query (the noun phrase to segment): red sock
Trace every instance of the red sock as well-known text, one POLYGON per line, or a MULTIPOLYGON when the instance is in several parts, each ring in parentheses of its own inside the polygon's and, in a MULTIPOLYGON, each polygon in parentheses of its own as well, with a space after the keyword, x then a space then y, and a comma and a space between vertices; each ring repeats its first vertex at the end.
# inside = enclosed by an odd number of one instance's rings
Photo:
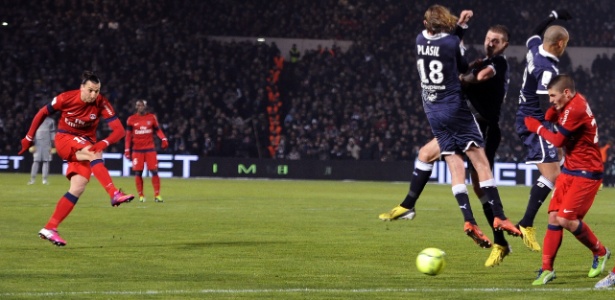
POLYGON ((142 176, 135 176, 135 182, 136 186, 139 196, 144 196, 143 191, 143 180, 142 176))
POLYGON ((160 192, 160 178, 158 174, 156 174, 152 176, 152 183, 154 190, 154 194, 155 196, 159 196, 160 192))
POLYGON ((556 225, 549 225, 546 234, 544 238, 543 246, 542 263, 542 270, 553 270, 553 264, 562 241, 563 237, 563 227, 556 225))
POLYGON ((606 254, 606 248, 602 245, 588 225, 580 221, 579 226, 573 234, 579 241, 592 251, 594 255, 602 256, 606 254))
POLYGON ((56 229, 59 225, 70 213, 76 204, 78 200, 78 198, 71 194, 67 192, 58 202, 56 206, 55 210, 48 222, 45 226, 45 228, 50 229, 56 229))
POLYGON ((94 175, 103 187, 112 198, 114 193, 117 190, 114 185, 110 176, 108 170, 105 166, 102 159, 98 159, 90 162, 90 166, 92 171, 94 175))

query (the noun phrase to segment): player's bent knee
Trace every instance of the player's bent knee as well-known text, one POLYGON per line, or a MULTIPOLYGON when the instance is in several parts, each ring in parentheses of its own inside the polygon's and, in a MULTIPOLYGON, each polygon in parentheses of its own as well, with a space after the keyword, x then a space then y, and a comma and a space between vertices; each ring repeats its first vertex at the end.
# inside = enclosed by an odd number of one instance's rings
POLYGON ((75 152, 75 157, 80 161, 92 161, 98 159, 102 159, 102 152, 92 152, 89 150, 92 146, 93 145, 89 145, 75 152))
POLYGON ((418 159, 421 161, 428 163, 434 162, 440 158, 440 148, 438 144, 436 139, 433 139, 422 147, 420 149, 418 155, 418 159))
POLYGON ((558 216, 557 219, 557 224, 558 222, 560 226, 572 232, 576 230, 578 226, 578 223, 576 219, 568 219, 558 216))
POLYGON ((72 176, 70 180, 69 194, 70 193, 76 197, 80 197, 83 193, 88 183, 88 179, 83 176, 77 174, 73 176, 72 176))

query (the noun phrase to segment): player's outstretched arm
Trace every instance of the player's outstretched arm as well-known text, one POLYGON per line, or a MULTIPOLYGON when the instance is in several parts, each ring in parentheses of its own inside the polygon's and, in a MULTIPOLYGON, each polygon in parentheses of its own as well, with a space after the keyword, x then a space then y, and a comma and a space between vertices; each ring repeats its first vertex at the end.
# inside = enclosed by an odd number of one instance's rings
POLYGON ((473 11, 471 10, 463 10, 460 14, 457 24, 463 27, 467 27, 467 24, 469 21, 473 16, 473 11))
POLYGON ((50 113, 48 107, 44 105, 37 113, 33 119, 30 127, 26 136, 21 141, 21 145, 22 147, 18 154, 20 155, 26 152, 33 143, 33 138, 37 130, 46 118, 50 113))
POLYGON ((469 21, 473 16, 473 11, 471 10, 463 10, 460 14, 459 18, 458 19, 457 25, 453 34, 459 37, 460 40, 463 40, 464 35, 465 31, 468 27, 468 23, 469 21))
POLYGON ((559 9, 557 10, 553 10, 550 14, 549 16, 558 19, 562 20, 567 21, 573 18, 571 14, 568 10, 564 9, 559 9))
POLYGON ((554 21, 558 19, 566 21, 572 19, 572 15, 565 9, 559 9, 557 10, 553 10, 546 19, 542 20, 534 29, 532 32, 532 35, 537 35, 541 36, 549 25, 550 24, 554 21))

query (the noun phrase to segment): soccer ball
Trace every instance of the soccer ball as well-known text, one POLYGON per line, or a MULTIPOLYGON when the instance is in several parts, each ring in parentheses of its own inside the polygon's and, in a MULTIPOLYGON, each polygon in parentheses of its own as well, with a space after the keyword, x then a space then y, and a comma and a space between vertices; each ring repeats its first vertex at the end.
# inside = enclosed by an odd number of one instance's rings
POLYGON ((426 248, 419 253, 416 259, 416 264, 418 271, 427 275, 433 276, 437 275, 441 273, 445 266, 445 253, 443 250, 436 248, 426 248))

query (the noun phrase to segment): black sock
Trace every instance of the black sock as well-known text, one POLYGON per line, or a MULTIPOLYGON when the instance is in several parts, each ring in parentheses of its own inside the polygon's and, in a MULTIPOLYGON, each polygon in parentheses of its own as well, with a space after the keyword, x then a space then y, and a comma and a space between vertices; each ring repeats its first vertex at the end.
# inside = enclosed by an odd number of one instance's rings
POLYGON ((493 212, 494 217, 497 217, 503 220, 507 219, 504 213, 503 206, 497 187, 493 186, 485 186, 480 188, 486 196, 487 196, 489 200, 486 204, 490 205, 493 212))
POLYGON ((455 193, 455 197, 458 203, 464 218, 464 221, 469 222, 470 222, 475 225, 477 224, 473 216, 473 214, 469 200, 469 197, 466 191, 464 194, 463 192, 459 193, 455 193))
POLYGON ((534 222, 535 216, 537 215, 538 211, 545 200, 548 196, 552 189, 539 180, 531 189, 528 203, 523 219, 518 224, 524 227, 532 227, 534 222))
POLYGON ((494 216, 493 211, 491 207, 491 204, 487 203, 483 203, 482 205, 485 216, 489 224, 492 229, 494 236, 494 243, 503 246, 507 247, 508 243, 504 235, 504 231, 497 231, 493 229, 494 216))
POLYGON ((399 205, 407 209, 412 209, 415 205, 426 184, 428 182, 432 172, 432 170, 421 170, 415 167, 410 183, 409 191, 404 201, 399 205))

